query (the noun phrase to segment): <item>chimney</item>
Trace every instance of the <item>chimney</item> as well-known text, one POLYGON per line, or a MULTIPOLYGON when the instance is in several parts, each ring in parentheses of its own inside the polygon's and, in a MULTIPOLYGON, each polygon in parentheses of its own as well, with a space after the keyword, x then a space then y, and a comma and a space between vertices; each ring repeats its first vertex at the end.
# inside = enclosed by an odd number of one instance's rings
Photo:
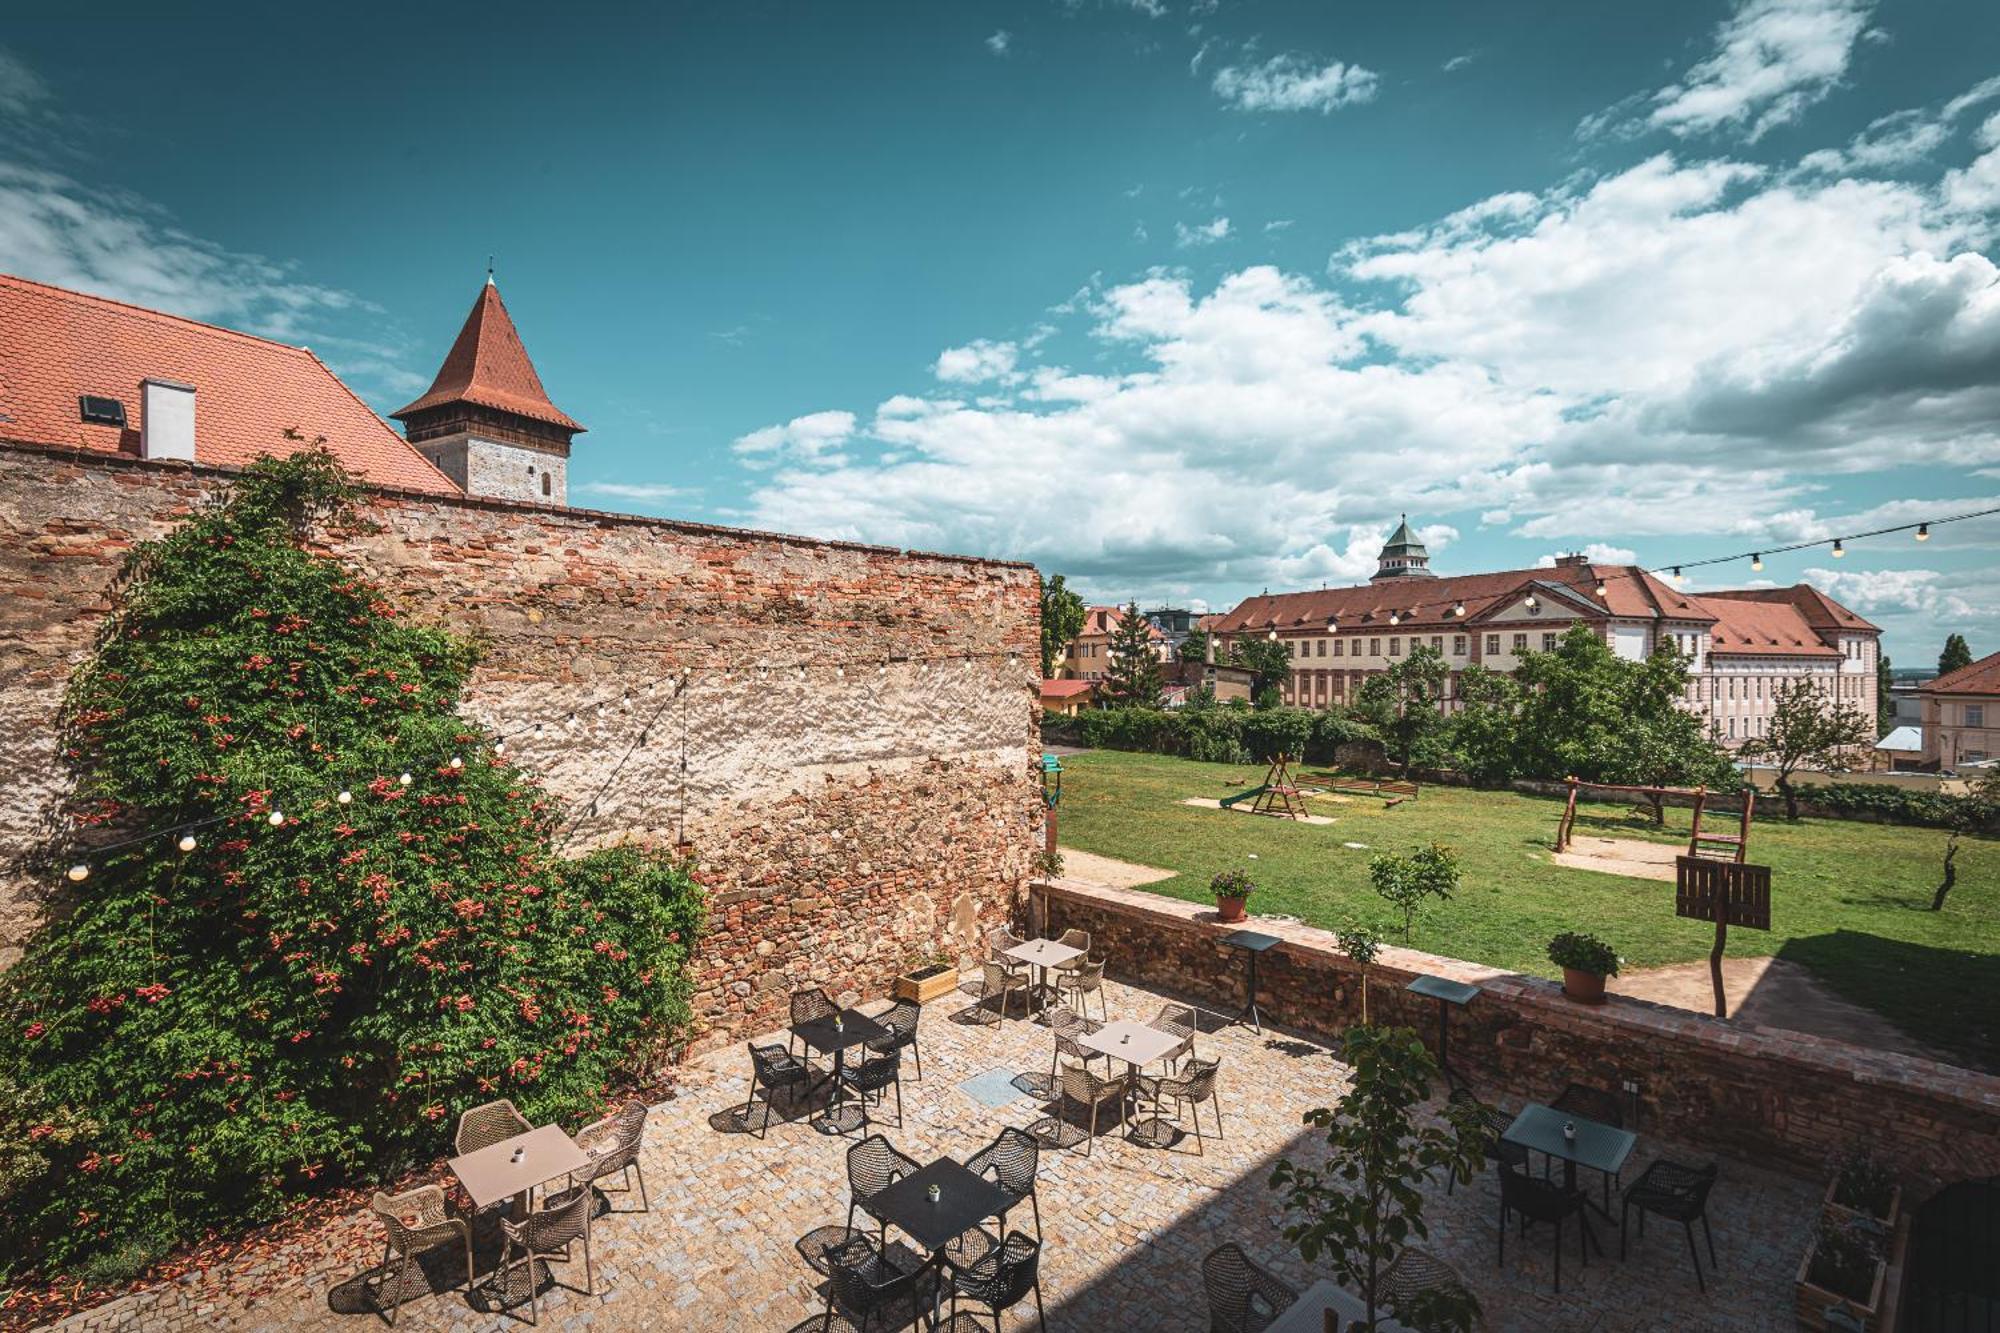
POLYGON ((172 381, 148 378, 142 381, 142 409, 140 456, 147 459, 172 459, 192 462, 195 458, 195 421, 196 391, 193 385, 172 381))
POLYGON ((1580 552, 1571 554, 1558 554, 1555 559, 1556 568, 1579 567, 1584 566, 1587 562, 1586 556, 1580 552))

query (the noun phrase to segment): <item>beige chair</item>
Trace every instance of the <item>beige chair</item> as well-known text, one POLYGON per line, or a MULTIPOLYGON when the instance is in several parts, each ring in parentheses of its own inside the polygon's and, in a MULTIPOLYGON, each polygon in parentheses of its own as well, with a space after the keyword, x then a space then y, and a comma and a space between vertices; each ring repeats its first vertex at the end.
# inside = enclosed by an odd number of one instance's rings
POLYGON ((503 1249, 493 1279, 504 1301, 507 1278, 516 1264, 527 1263, 531 1325, 539 1322, 539 1296, 535 1260, 570 1262, 570 1246, 579 1240, 583 1245, 586 1282, 581 1294, 594 1295, 594 1275, 590 1244, 590 1220, 593 1195, 588 1185, 579 1185, 545 1197, 541 1207, 532 1210, 519 1220, 502 1219, 503 1249))
POLYGON ((1170 1003, 1162 1007, 1148 1026, 1181 1038, 1179 1044, 1168 1051, 1164 1057, 1171 1065, 1194 1054, 1194 1041, 1198 1028, 1198 1015, 1188 1006, 1170 1003))
POLYGON ((1090 996, 1095 994, 1102 1018, 1109 1019, 1103 988, 1105 959, 1079 959, 1079 966, 1059 972, 1055 983, 1058 990, 1077 1013, 1087 1016, 1087 1004, 1090 996))
POLYGON ((589 1184, 613 1173, 621 1173, 625 1192, 631 1192, 635 1173, 641 1200, 641 1211, 650 1211, 639 1155, 649 1108, 636 1098, 613 1114, 582 1128, 574 1137, 575 1142, 591 1159, 590 1165, 570 1177, 571 1182, 589 1184))
POLYGON ((502 1099, 468 1109, 460 1117, 454 1137, 454 1156, 463 1156, 517 1135, 529 1132, 533 1127, 518 1111, 509 1099, 502 1099))
POLYGON ((982 980, 981 1003, 998 995, 1000 1003, 1000 1017, 1005 1020, 1008 996, 1017 993, 1022 994, 1024 1017, 1028 1008, 1031 980, 1025 971, 1014 971, 999 962, 989 961, 982 964, 981 974, 982 980))
POLYGON ((1104 1054, 1081 1045, 1079 1039, 1101 1029, 1102 1023, 1081 1017, 1064 1005, 1055 1005, 1046 1011, 1045 1018, 1054 1038, 1051 1062, 1050 1083, 1055 1086, 1060 1056, 1086 1063, 1096 1059, 1109 1059, 1104 1054))
POLYGON ((1060 1071, 1059 1087, 1063 1100, 1087 1107, 1089 1118, 1089 1133, 1084 1142, 1086 1157, 1090 1156, 1097 1131, 1099 1108, 1107 1101, 1117 1102, 1119 1129, 1123 1129, 1127 1119, 1126 1100, 1130 1087, 1129 1075, 1122 1073, 1101 1077, 1082 1065, 1064 1065, 1060 1071))
POLYGON ((1141 1075, 1138 1081, 1141 1093, 1155 1102, 1156 1106, 1167 1101, 1173 1102, 1173 1124, 1179 1126, 1181 1110, 1184 1105, 1191 1108, 1198 1154, 1205 1153, 1199 1109, 1203 1102, 1213 1103, 1218 1141, 1223 1137, 1221 1113, 1217 1088, 1220 1060, 1191 1058, 1178 1076, 1152 1077, 1141 1075))
POLYGON ((1058 942, 1064 945, 1076 948, 1082 951, 1079 955, 1061 964, 1057 964, 1054 970, 1060 972, 1074 971, 1084 966, 1091 947, 1091 938, 1089 932, 1079 929, 1072 928, 1064 931, 1058 942))
POLYGON ((988 961, 996 964, 1013 973, 1025 976, 1029 974, 1030 965, 1023 960, 1007 957, 1006 951, 1026 943, 1007 927, 1001 926, 988 931, 986 938, 988 961))
POLYGON ((394 1196, 376 1192, 370 1206, 384 1228, 385 1247, 382 1276, 376 1283, 375 1300, 390 1326, 394 1324, 398 1308, 404 1299, 403 1288, 419 1254, 455 1241, 464 1246, 467 1290, 473 1283, 473 1262, 470 1225, 463 1219, 447 1215, 444 1190, 433 1183, 394 1196), (394 1297, 384 1310, 381 1304, 381 1291, 393 1287, 394 1297), (395 1262, 392 1279, 389 1272, 392 1258, 395 1262))

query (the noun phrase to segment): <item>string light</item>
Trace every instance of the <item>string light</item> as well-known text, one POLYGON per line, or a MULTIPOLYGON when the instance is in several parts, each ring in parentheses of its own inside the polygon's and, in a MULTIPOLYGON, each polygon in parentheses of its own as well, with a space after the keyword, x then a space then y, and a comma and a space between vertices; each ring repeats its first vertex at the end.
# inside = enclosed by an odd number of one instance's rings
POLYGON ((1336 616, 1329 616, 1326 626, 1326 632, 1329 634, 1337 634, 1339 631, 1339 623, 1336 616))
POLYGON ((1600 576, 1595 583, 1595 596, 1601 600, 1606 597, 1608 591, 1606 581, 1600 576))
POLYGON ((1530 613, 1537 613, 1540 605, 1538 597, 1531 593, 1526 599, 1525 606, 1530 613))
POLYGON ((197 847, 197 841, 193 835, 189 834, 181 837, 178 841, 178 848, 182 853, 192 852, 197 847))
POLYGON ((408 772, 404 772, 399 775, 398 781, 401 786, 406 787, 410 786, 413 780, 412 774, 408 772))
POLYGON ((1761 553, 1754 553, 1751 562, 1751 568, 1753 572, 1760 572, 1764 569, 1764 564, 1761 553))
POLYGON ((1684 578, 1681 566, 1674 566, 1672 570, 1671 577, 1673 584, 1678 588, 1683 584, 1684 578))
POLYGON ((1401 624, 1401 617, 1400 612, 1392 610, 1389 620, 1391 625, 1394 626, 1401 624))
POLYGON ((508 746, 503 738, 494 743, 493 749, 495 756, 501 756, 505 754, 508 746))
POLYGON ((353 798, 350 791, 343 789, 337 794, 336 799, 337 803, 344 806, 351 804, 353 798))
POLYGON ((1464 603, 1460 601, 1455 603, 1452 609, 1453 616, 1463 618, 1466 614, 1464 603))
POLYGON ((1836 538, 1833 543, 1831 553, 1834 558, 1842 558, 1845 554, 1845 549, 1842 539, 1836 538))
POLYGON ((461 770, 464 765, 462 757, 454 755, 449 762, 449 767, 453 770, 461 770))
POLYGON ((1921 542, 1930 540, 1929 523, 1923 523, 1919 525, 1915 535, 1915 540, 1921 542))
POLYGON ((282 811, 272 810, 268 816, 268 823, 274 827, 282 826, 286 818, 282 811))
POLYGON ((79 863, 71 866, 67 872, 67 877, 73 882, 81 882, 87 879, 90 873, 90 867, 85 864, 79 863))

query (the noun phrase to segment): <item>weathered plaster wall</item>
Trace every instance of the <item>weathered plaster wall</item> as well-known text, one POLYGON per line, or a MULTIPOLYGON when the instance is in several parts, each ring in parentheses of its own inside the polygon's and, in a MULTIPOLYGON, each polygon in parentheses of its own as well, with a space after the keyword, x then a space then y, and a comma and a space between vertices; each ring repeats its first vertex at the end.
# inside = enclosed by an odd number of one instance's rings
MULTIPOLYGON (((1037 587, 1025 566, 482 500, 372 491, 368 509, 381 529, 338 546, 413 615, 475 636, 487 646, 467 709, 504 733, 544 724, 511 740, 512 753, 580 811, 574 848, 632 836, 671 842, 684 829, 699 849, 714 890, 716 927, 699 963, 700 1006, 715 1041, 774 1022, 791 985, 813 979, 837 989, 877 994, 909 952, 946 943, 969 947, 978 929, 1008 913, 1039 843, 1040 800, 1028 761, 1036 746, 1037 587)), ((52 727, 65 683, 112 606, 118 566, 131 549, 229 479, 217 471, 0 444, 0 862, 33 847, 65 791, 52 727)), ((0 872, 0 965, 15 957, 47 888, 11 870, 0 872)))

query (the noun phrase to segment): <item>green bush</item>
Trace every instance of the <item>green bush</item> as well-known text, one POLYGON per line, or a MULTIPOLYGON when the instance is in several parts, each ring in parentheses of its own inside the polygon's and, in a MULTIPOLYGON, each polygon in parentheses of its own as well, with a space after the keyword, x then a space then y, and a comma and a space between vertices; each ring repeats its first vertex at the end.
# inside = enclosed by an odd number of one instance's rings
POLYGON ((1564 932, 1553 937, 1547 947, 1547 957, 1556 966, 1602 977, 1618 976, 1620 960, 1612 947, 1592 934, 1576 932, 1564 932))
POLYGON ((1266 762, 1279 750, 1310 763, 1330 763, 1338 745, 1374 735, 1370 727, 1338 713, 1283 707, 1255 710, 1223 704, 1168 710, 1135 707, 1092 710, 1068 720, 1044 716, 1044 743, 1056 740, 1098 748, 1176 755, 1209 762, 1230 763, 1266 762))
POLYGON ((553 851, 564 812, 456 709, 476 654, 468 642, 403 620, 380 592, 337 561, 305 549, 304 534, 352 521, 344 477, 323 453, 256 463, 230 494, 136 551, 122 605, 68 690, 62 746, 76 781, 73 815, 109 843, 90 872, 0 985, 0 1081, 22 1089, 0 1147, 10 1162, 0 1239, 4 1267, 116 1271, 203 1233, 279 1216, 293 1196, 339 1181, 382 1180, 443 1152, 459 1111, 504 1096, 539 1123, 594 1113, 625 1067, 687 1022, 685 963, 703 910, 689 867, 657 853, 622 847, 566 862, 553 851), (19 1106, 35 1118, 22 1135, 40 1159, 15 1163, 19 1106), (176 835, 130 837, 191 822, 189 851, 176 835))
POLYGON ((1832 783, 1799 787, 1800 798, 1807 804, 1832 814, 1873 814, 1889 822, 1924 827, 1949 828, 1953 821, 1955 796, 1866 783, 1832 783))

